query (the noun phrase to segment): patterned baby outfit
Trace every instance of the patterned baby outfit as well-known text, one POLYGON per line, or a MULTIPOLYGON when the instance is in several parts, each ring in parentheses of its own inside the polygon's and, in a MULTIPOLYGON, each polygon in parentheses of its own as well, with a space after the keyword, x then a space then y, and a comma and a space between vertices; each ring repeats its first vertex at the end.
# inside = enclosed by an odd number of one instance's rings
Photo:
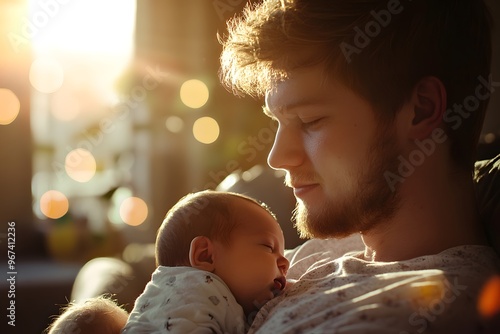
POLYGON ((152 279, 146 286, 144 291, 137 299, 127 323, 122 332, 127 334, 146 333, 165 333, 172 334, 201 333, 215 333, 219 334, 234 333, 245 333, 244 316, 242 307, 238 304, 225 283, 217 276, 212 273, 188 267, 169 267, 159 266, 152 275, 152 279))
POLYGON ((362 252, 352 252, 339 257, 335 250, 345 248, 341 240, 311 240, 287 255, 292 263, 286 277, 296 282, 287 285, 285 293, 268 302, 257 315, 248 333, 288 333, 331 334, 336 333, 351 334, 374 333, 415 334, 438 333, 484 333, 483 325, 477 311, 477 296, 486 281, 500 269, 498 256, 490 247, 473 245, 455 247, 435 255, 424 256, 405 261, 385 262, 372 262, 364 260, 362 252))

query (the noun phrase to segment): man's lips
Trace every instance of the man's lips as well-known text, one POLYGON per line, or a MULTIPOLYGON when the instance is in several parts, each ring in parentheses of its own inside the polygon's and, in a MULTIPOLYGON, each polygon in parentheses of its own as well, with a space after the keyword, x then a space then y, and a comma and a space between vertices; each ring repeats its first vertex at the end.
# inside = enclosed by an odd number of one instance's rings
POLYGON ((293 184, 291 185, 293 189, 294 193, 294 194, 296 197, 300 197, 304 195, 308 192, 316 188, 319 185, 316 183, 312 183, 310 184, 293 184))
POLYGON ((313 173, 307 173, 296 171, 294 172, 288 171, 285 177, 285 184, 289 187, 293 188, 294 194, 297 198, 304 196, 308 192, 320 186, 318 179, 313 173))

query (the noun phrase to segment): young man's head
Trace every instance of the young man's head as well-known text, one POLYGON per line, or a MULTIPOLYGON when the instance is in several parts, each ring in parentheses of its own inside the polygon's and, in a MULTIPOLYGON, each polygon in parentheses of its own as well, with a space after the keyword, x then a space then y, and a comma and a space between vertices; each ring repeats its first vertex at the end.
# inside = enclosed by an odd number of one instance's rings
POLYGON ((491 20, 484 2, 480 0, 421 0, 417 1, 393 0, 265 0, 260 4, 247 8, 243 16, 229 23, 229 35, 223 41, 224 48, 221 58, 221 76, 224 83, 235 92, 261 96, 272 90, 278 82, 287 77, 296 69, 322 63, 325 73, 325 79, 334 78, 361 96, 373 106, 379 119, 385 121, 393 120, 399 109, 409 99, 417 83, 425 77, 437 77, 446 89, 445 112, 442 125, 452 143, 451 153, 455 162, 462 167, 470 169, 475 158, 475 150, 490 92, 486 86, 490 75, 491 49, 491 20))
POLYGON ((251 198, 237 193, 209 191, 203 191, 185 196, 168 212, 158 232, 156 243, 156 260, 158 265, 167 266, 189 266, 216 274, 226 283, 238 302, 247 314, 259 308, 286 285, 285 277, 289 263, 284 257, 284 236, 275 217, 268 208, 251 198))
POLYGON ((64 309, 62 313, 47 330, 47 334, 63 334, 70 333, 93 334, 119 334, 125 325, 128 318, 127 312, 116 304, 114 301, 104 297, 96 297, 88 300, 81 304, 70 304, 64 309))
POLYGON ((491 54, 490 16, 482 0, 409 1, 387 0, 265 0, 260 4, 247 8, 243 16, 229 23, 229 34, 223 41, 221 77, 224 83, 237 92, 266 98, 265 111, 280 123, 268 161, 273 168, 287 170, 287 183, 292 187, 298 200, 296 225, 305 237, 341 237, 357 232, 366 232, 387 221, 396 214, 406 194, 404 189, 416 176, 427 177, 434 166, 440 167, 433 172, 443 174, 443 167, 452 173, 470 174, 475 158, 475 150, 490 92, 488 83, 491 54))

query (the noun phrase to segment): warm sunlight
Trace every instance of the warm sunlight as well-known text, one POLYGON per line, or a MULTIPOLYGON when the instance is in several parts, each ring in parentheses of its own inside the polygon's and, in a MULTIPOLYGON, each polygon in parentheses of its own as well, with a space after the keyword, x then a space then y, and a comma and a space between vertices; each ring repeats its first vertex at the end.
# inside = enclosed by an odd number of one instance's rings
POLYGON ((41 1, 31 0, 30 5, 30 18, 27 22, 28 29, 35 61, 32 67, 30 75, 31 82, 34 88, 43 93, 53 93, 62 85, 63 77, 65 82, 71 77, 77 77, 70 85, 91 85, 104 96, 108 96, 112 94, 117 79, 129 64, 133 55, 135 27, 136 1, 130 0, 112 0, 102 1, 94 0, 66 2, 62 3, 54 2, 52 7, 41 1))
POLYGON ((43 6, 42 1, 32 1, 30 10, 34 28, 32 35, 32 40, 34 48, 39 51, 54 50, 64 50, 72 53, 95 54, 101 53, 108 54, 129 54, 133 46, 132 39, 135 19, 136 1, 112 0, 103 1, 95 0, 87 0, 85 1, 72 1, 47 9, 48 6, 43 6))

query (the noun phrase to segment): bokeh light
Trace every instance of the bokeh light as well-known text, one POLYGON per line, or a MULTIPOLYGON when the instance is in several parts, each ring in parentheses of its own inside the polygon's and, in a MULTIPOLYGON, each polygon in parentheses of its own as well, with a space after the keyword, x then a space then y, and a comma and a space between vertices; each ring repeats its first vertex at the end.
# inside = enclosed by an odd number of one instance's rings
POLYGON ((480 294, 478 302, 478 308, 479 312, 483 317, 488 318, 500 314, 500 276, 496 275, 489 279, 483 288, 480 294))
POLYGON ((58 191, 54 190, 49 190, 42 195, 40 199, 40 209, 43 214, 48 218, 57 219, 63 216, 68 212, 69 206, 69 202, 66 196, 62 193, 58 191))
POLYGON ((214 142, 218 139, 220 131, 219 126, 216 120, 210 117, 202 117, 197 119, 193 125, 193 134, 196 139, 200 142, 206 144, 210 144, 214 142))
POLYGON ((166 119, 165 125, 168 131, 172 132, 173 133, 178 133, 182 131, 184 126, 184 122, 180 117, 176 116, 171 116, 166 119))
POLYGON ((496 139, 496 135, 493 133, 487 133, 484 137, 484 142, 487 144, 492 144, 496 139))
POLYGON ((125 248, 122 253, 123 259, 128 263, 140 263, 146 258, 154 258, 155 254, 155 249, 154 244, 130 243, 125 248))
POLYGON ((19 113, 20 107, 20 102, 18 98, 15 93, 8 89, 0 88, 0 125, 7 125, 13 122, 17 117, 19 113))
POLYGON ((49 58, 43 58, 43 57, 35 60, 32 64, 30 70, 29 76, 31 85, 37 90, 42 93, 52 93, 60 89, 63 83, 64 79, 64 72, 62 67, 56 60, 49 58))
POLYGON ((120 206, 120 216, 123 221, 127 224, 133 226, 137 226, 142 224, 146 219, 148 215, 148 209, 147 205, 143 199, 136 197, 130 197, 125 199, 120 206))
POLYGON ((65 170, 69 177, 76 181, 84 183, 88 181, 95 175, 96 171, 96 161, 92 153, 87 150, 79 148, 68 153, 65 160, 65 170))
POLYGON ((191 79, 184 82, 180 89, 180 97, 182 102, 187 106, 191 108, 196 109, 201 107, 205 105, 208 100, 209 96, 209 92, 208 88, 205 83, 199 80, 195 79, 191 79))
POLYGON ((60 94, 60 92, 55 95, 52 101, 52 106, 51 111, 54 117, 59 120, 64 121, 70 121, 74 119, 79 115, 81 108, 81 104, 79 100, 69 94, 60 94))

